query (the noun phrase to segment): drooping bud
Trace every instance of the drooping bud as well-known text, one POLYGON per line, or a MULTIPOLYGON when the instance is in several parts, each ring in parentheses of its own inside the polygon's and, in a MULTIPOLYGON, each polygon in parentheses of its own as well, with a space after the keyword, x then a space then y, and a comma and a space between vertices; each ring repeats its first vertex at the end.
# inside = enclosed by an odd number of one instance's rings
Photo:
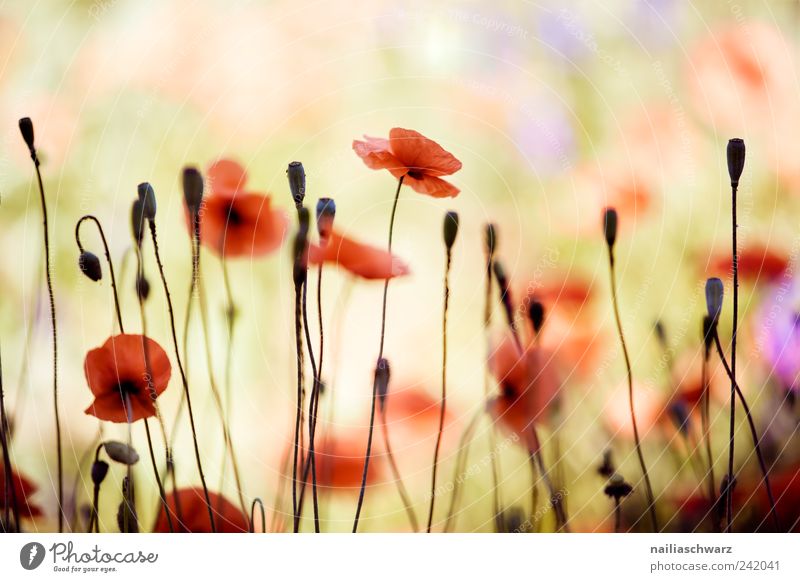
POLYGON ((722 281, 718 278, 709 278, 706 283, 705 292, 708 315, 711 319, 711 322, 714 326, 718 323, 723 304, 724 294, 724 287, 722 281))
POLYGON ((334 200, 330 198, 319 198, 316 208, 316 217, 318 234, 321 242, 327 241, 331 233, 336 211, 336 206, 334 200))
POLYGON ((443 234, 444 241, 447 251, 451 250, 456 239, 459 227, 459 215, 454 211, 448 211, 444 217, 443 234))
POLYGON ((149 282, 146 277, 142 275, 138 275, 136 279, 135 286, 137 295, 142 301, 146 301, 148 299, 150 291, 150 286, 149 282))
POLYGON ((490 260, 492 259, 496 250, 497 240, 496 226, 492 223, 488 223, 485 228, 485 248, 487 256, 490 260))
POLYGON ((102 279, 102 270, 99 258, 94 254, 88 251, 83 251, 79 256, 78 264, 81 272, 91 280, 96 282, 102 279))
POLYGON ((104 480, 109 470, 109 465, 104 461, 100 460, 96 460, 93 464, 91 470, 91 475, 92 481, 94 485, 99 486, 104 480))
POLYGON ((131 215, 131 223, 134 240, 137 246, 141 247, 144 236, 145 218, 144 207, 144 203, 141 198, 137 198, 132 204, 131 215))
POLYGON ((633 487, 628 483, 624 479, 621 475, 614 473, 609 479, 608 483, 603 492, 608 496, 618 500, 627 496, 633 491, 633 487))
POLYGON ((106 452, 111 459, 119 463, 130 466, 136 464, 139 460, 139 455, 132 447, 124 443, 117 441, 107 441, 102 444, 106 452))
POLYGON ((702 326, 702 330, 704 345, 704 355, 706 362, 709 358, 711 350, 714 343, 715 325, 713 319, 707 315, 703 317, 702 326))
POLYGON ((139 198, 142 202, 142 208, 144 216, 147 220, 152 221, 155 219, 157 206, 156 203, 156 199, 154 190, 150 183, 145 182, 138 185, 137 189, 139 198))
POLYGON ((727 147, 727 160, 729 175, 732 187, 737 187, 744 167, 745 159, 745 142, 740 138, 734 138, 729 140, 727 147))
POLYGON ((528 309, 528 315, 533 327, 534 333, 537 334, 541 331, 545 316, 545 309, 543 304, 537 300, 534 299, 529 302, 528 309))
POLYGON ((306 178, 304 168, 301 162, 297 161, 293 161, 288 166, 287 173, 291 194, 296 207, 299 209, 303 203, 306 191, 306 178))
POLYGON ((609 248, 613 247, 615 243, 617 235, 618 219, 617 211, 613 207, 609 207, 604 210, 603 225, 603 230, 605 239, 609 248))
POLYGON ((36 153, 34 139, 34 130, 32 121, 28 116, 23 118, 19 119, 19 128, 22 136, 29 150, 31 157, 36 161, 36 153))
POLYGON ((382 358, 378 360, 375 371, 375 387, 379 405, 382 412, 384 409, 387 396, 390 377, 390 366, 388 360, 382 358))
POLYGON ((199 212, 201 208, 203 198, 204 182, 203 178, 199 171, 194 167, 186 167, 183 171, 182 182, 183 186, 184 198, 185 203, 189 211, 191 216, 196 216, 199 212))

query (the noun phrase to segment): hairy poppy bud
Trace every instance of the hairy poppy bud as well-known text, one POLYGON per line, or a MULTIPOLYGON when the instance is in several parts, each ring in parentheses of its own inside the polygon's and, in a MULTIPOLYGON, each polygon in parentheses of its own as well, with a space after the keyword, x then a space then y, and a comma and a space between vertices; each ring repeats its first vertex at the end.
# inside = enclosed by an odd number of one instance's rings
POLYGON ((118 441, 107 441, 102 444, 106 452, 111 459, 119 463, 130 466, 136 464, 139 460, 139 455, 133 448, 126 444, 118 441))
POLYGON ((150 286, 149 282, 146 277, 141 275, 137 276, 135 284, 137 295, 142 301, 146 301, 148 299, 150 291, 150 286))
POLYGON ((711 319, 714 326, 718 323, 723 304, 724 292, 724 287, 722 281, 718 278, 709 278, 706 283, 705 292, 708 315, 711 319))
POLYGON ((604 492, 607 496, 612 497, 618 500, 619 499, 628 496, 633 491, 633 487, 625 481, 621 475, 614 473, 609 479, 608 483, 604 490, 604 492))
POLYGON ((132 204, 131 215, 131 220, 132 230, 135 242, 138 247, 141 247, 144 236, 145 215, 144 210, 144 203, 141 198, 137 198, 132 204))
POLYGON ((100 260, 96 255, 88 251, 84 251, 80 254, 78 262, 79 266, 82 273, 93 281, 98 282, 102 277, 102 272, 100 260))
POLYGON ((28 148, 32 158, 36 159, 34 140, 34 130, 32 121, 28 116, 23 118, 19 119, 19 128, 22 136, 28 148))
POLYGON ((491 259, 494 255, 496 249, 497 239, 496 228, 494 224, 488 223, 485 228, 485 247, 487 256, 491 259))
POLYGON ((291 194, 295 204, 295 206, 299 208, 303 203, 306 191, 306 178, 304 168, 301 162, 297 161, 293 161, 288 166, 287 173, 291 194))
POLYGON ((445 214, 443 229, 443 235, 446 248, 450 250, 454 244, 459 228, 459 215, 454 211, 449 211, 445 214))
POLYGON ((745 160, 745 142, 740 138, 729 139, 727 147, 727 159, 728 169, 732 187, 738 186, 739 180, 743 171, 745 160))
POLYGON ((390 377, 390 366, 388 360, 381 358, 378 361, 375 371, 375 387, 381 412, 384 410, 386 398, 388 394, 388 388, 390 377))
POLYGON ((316 216, 318 233, 321 241, 326 241, 329 237, 331 233, 336 211, 336 206, 334 200, 330 198, 319 198, 316 209, 316 216))
POLYGON ((184 196, 184 200, 188 210, 192 216, 196 216, 199 212, 202 204, 203 197, 204 183, 203 178, 199 171, 194 167, 186 167, 183 171, 182 181, 184 196))
POLYGON ((528 306, 528 312, 529 318, 533 326, 533 330, 537 335, 539 333, 543 325, 545 314, 544 304, 536 300, 531 300, 528 306))
POLYGON ((98 460, 93 463, 91 470, 91 475, 92 481, 94 485, 99 486, 104 480, 109 470, 109 464, 102 460, 98 460))
POLYGON ((603 230, 606 241, 609 248, 613 247, 615 243, 617 235, 618 220, 618 216, 616 211, 613 207, 605 208, 603 220, 603 230))
POLYGON ((703 317, 702 329, 704 344, 704 355, 706 362, 709 358, 711 350, 714 343, 715 325, 713 319, 707 315, 703 317))
POLYGON ((144 216, 146 219, 151 221, 155 219, 156 213, 156 199, 154 190, 150 183, 145 182, 138 185, 137 189, 139 198, 142 202, 142 208, 144 216))

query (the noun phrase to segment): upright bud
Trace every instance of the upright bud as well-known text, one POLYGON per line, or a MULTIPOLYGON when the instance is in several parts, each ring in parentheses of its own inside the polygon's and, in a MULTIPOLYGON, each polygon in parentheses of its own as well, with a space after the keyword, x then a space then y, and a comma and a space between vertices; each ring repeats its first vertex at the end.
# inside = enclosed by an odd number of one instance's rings
POLYGON ((102 277, 102 272, 100 260, 96 255, 88 251, 84 251, 80 254, 78 262, 79 266, 82 273, 93 281, 98 282, 102 277))
POLYGON ((443 228, 443 235, 445 246, 449 252, 452 248, 456 239, 459 227, 459 215, 454 211, 449 211, 445 214, 443 228))
POLYGON ((615 468, 613 460, 612 451, 610 448, 606 448, 603 452, 602 461, 601 465, 599 466, 597 470, 600 475, 608 478, 615 473, 615 468))
POLYGON ((199 212, 202 204, 204 185, 204 181, 202 176, 198 170, 194 167, 186 167, 183 171, 182 181, 185 203, 192 217, 196 216, 199 212))
POLYGON ((156 213, 156 199, 154 190, 150 183, 145 182, 138 185, 137 189, 139 198, 142 202, 142 208, 144 216, 147 220, 152 221, 155 219, 156 213))
POLYGON ((604 493, 608 496, 618 500, 627 496, 633 491, 633 487, 625 481, 623 477, 617 473, 613 473, 610 478, 607 485, 604 490, 604 493))
POLYGON ((316 213, 317 228, 321 243, 327 241, 331 233, 336 211, 336 206, 334 200, 330 198, 320 198, 317 204, 316 213))
POLYGON ((487 256, 491 260, 493 257, 496 249, 497 239, 496 228, 494 224, 488 223, 485 228, 485 248, 487 256))
POLYGON ((141 247, 144 236, 145 215, 144 208, 144 203, 141 198, 137 198, 132 204, 131 217, 132 232, 135 241, 138 247, 141 247))
POLYGON ((734 138, 729 140, 727 147, 727 159, 728 169, 732 187, 737 187, 744 167, 745 159, 745 142, 740 138, 734 138))
POLYGON ((613 247, 615 243, 617 235, 618 219, 617 211, 613 207, 609 207, 604 210, 603 225, 603 230, 606 242, 609 248, 613 247))
POLYGON ((34 130, 32 122, 28 116, 23 118, 19 119, 19 128, 22 136, 28 148, 32 158, 35 160, 36 158, 34 139, 34 130))
POLYGON ((388 393, 388 388, 390 377, 390 366, 388 360, 381 358, 378 361, 375 371, 375 388, 380 408, 382 412, 385 407, 385 403, 388 393))
POLYGON ((528 309, 528 315, 533 327, 534 333, 537 334, 541 331, 545 316, 545 309, 543 304, 537 300, 534 299, 529 302, 528 309))
POLYGON ((709 278, 706 283, 705 292, 708 315, 711 319, 712 325, 716 326, 719 320, 723 304, 724 292, 724 287, 722 281, 718 278, 709 278))
POLYGON ((288 165, 287 174, 291 193, 296 207, 299 209, 304 200, 306 191, 306 178, 304 168, 301 162, 297 161, 293 161, 288 165))
POLYGON ((150 286, 149 282, 146 277, 140 274, 136 278, 135 285, 137 297, 144 301, 148 299, 150 291, 150 286))

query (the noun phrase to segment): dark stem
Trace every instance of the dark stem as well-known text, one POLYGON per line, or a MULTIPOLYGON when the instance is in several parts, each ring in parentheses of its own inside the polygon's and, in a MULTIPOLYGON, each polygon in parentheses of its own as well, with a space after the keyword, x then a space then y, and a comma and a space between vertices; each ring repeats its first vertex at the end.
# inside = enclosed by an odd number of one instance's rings
POLYGON ((413 532, 418 532, 419 526, 410 498, 404 485, 402 479, 390 442, 387 423, 385 406, 379 406, 380 410, 380 418, 382 429, 384 444, 391 469, 398 493, 402 501, 413 532))
POLYGON ((449 276, 451 265, 452 255, 451 250, 449 247, 446 252, 446 262, 444 282, 444 300, 442 326, 442 390, 441 394, 439 423, 436 442, 434 452, 431 482, 431 497, 429 509, 427 528, 427 533, 431 532, 435 503, 437 469, 439 453, 443 431, 446 412, 446 384, 447 362, 447 318, 450 292, 449 287, 449 276))
MULTIPOLYGON (((320 533, 316 472, 315 434, 320 383, 319 371, 316 363, 310 331, 307 310, 307 282, 303 285, 302 304, 302 317, 307 349, 312 370, 312 389, 309 404, 309 416, 308 420, 309 430, 309 445, 308 462, 312 476, 312 490, 313 510, 315 533, 320 533)), ((303 502, 303 497, 301 496, 297 513, 302 514, 303 502)), ((305 474, 301 487, 304 489, 307 478, 305 474)))
POLYGON ((20 531, 19 511, 17 504, 15 488, 14 488, 8 439, 8 420, 6 411, 2 370, 2 359, 0 356, 0 443, 2 449, 4 468, 4 515, 3 526, 6 531, 20 531), (10 522, 11 510, 13 510, 14 524, 14 528, 10 528, 10 522))
MULTIPOLYGON (((729 479, 733 479, 734 469, 735 445, 735 427, 736 353, 738 322, 738 266, 737 219, 737 185, 732 183, 732 256, 733 278, 733 314, 731 344, 731 368, 730 411, 729 442, 728 473, 729 479)), ((733 505, 732 496, 729 491, 726 497, 726 521, 725 532, 730 532, 733 518, 733 505)))
POLYGON ((615 513, 615 522, 614 529, 615 533, 620 533, 621 529, 621 503, 619 497, 614 497, 615 513))
POLYGON ((647 468, 642 451, 634 405, 634 395, 632 369, 619 311, 617 293, 615 273, 615 261, 612 247, 608 246, 609 267, 613 309, 618 333, 623 353, 627 375, 629 399, 629 405, 634 435, 636 452, 645 483, 648 507, 654 531, 658 533, 659 529, 655 508, 655 500, 647 468))
MULTIPOLYGON (((771 486, 768 469, 760 446, 760 438, 752 416, 751 411, 741 390, 733 375, 732 367, 729 366, 722 349, 718 334, 715 332, 714 340, 721 361, 728 375, 734 381, 734 396, 738 395, 747 419, 760 469, 763 477, 763 481, 770 505, 770 512, 776 532, 780 532, 780 525, 776 509, 776 505, 771 486)), ((732 487, 729 486, 726 495, 729 499, 732 495, 732 487)), ((729 473, 729 478, 728 483, 732 483, 734 477, 733 473, 729 473)), ((730 531, 731 523, 726 523, 726 531, 730 531)))
POLYGON ((95 223, 100 235, 104 249, 104 253, 109 267, 109 270, 118 325, 121 333, 125 333, 122 320, 120 305, 114 268, 104 231, 98 219, 93 215, 83 215, 76 224, 75 231, 76 242, 82 254, 84 250, 80 237, 80 227, 85 220, 90 220, 95 223))
MULTIPOLYGON (((187 377, 180 355, 176 331, 173 306, 158 246, 155 221, 151 220, 149 226, 155 256, 167 303, 174 351, 180 374, 183 388, 183 392, 187 405, 194 448, 195 458, 203 490, 211 527, 212 533, 216 533, 216 529, 211 502, 202 465, 197 436, 193 411, 187 377)), ((194 237, 199 246, 199 223, 195 219, 194 237)), ((199 252, 194 259, 199 271, 199 252)))
POLYGON ((253 501, 251 505, 250 518, 250 533, 255 533, 255 520, 254 516, 256 505, 259 505, 260 509, 261 521, 261 532, 264 533, 266 532, 266 517, 264 504, 260 498, 256 497, 253 501))
MULTIPOLYGON (((496 446, 496 428, 493 422, 488 435, 491 454, 491 465, 493 489, 492 496, 493 520, 497 532, 500 528, 503 517, 500 509, 501 505, 499 495, 500 469, 499 460, 495 454, 496 446)), ((492 290, 492 274, 493 252, 487 252, 485 297, 484 310, 483 328, 487 350, 487 354, 490 347, 489 329, 491 324, 492 306, 491 296, 492 290)), ((488 400, 490 395, 489 369, 484 371, 484 398, 488 400)))
POLYGON ((304 364, 302 330, 302 283, 295 283, 295 325, 296 359, 297 378, 296 411, 293 452, 292 484, 293 518, 293 532, 298 534, 300 518, 299 507, 297 496, 298 490, 298 482, 297 475, 300 453, 300 432, 303 420, 304 394, 303 382, 304 378, 304 364))
MULTIPOLYGON (((716 486, 714 468, 714 458, 712 452, 710 429, 710 398, 708 382, 708 360, 704 357, 701 370, 702 395, 701 410, 701 428, 703 432, 703 437, 708 464, 708 477, 709 499, 713 508, 716 504, 716 486)), ((713 527, 714 531, 718 531, 719 527, 716 518, 712 516, 713 527)))
MULTIPOLYGON (((381 328, 378 359, 380 360, 383 356, 385 340, 386 320, 388 290, 391 277, 386 277, 384 285, 382 301, 381 324, 381 328)), ((393 202, 390 218, 387 250, 391 257, 393 242, 393 235, 396 212, 401 188, 404 180, 404 176, 399 178, 393 202)))
POLYGON ((536 448, 530 454, 534 459, 538 467, 546 488, 550 496, 550 501, 556 517, 556 531, 563 531, 569 533, 568 519, 563 507, 561 493, 556 489, 551 481, 542 456, 540 441, 534 424, 530 424, 530 428, 536 448))
POLYGON ((352 533, 357 533, 360 515, 365 495, 365 491, 368 475, 368 470, 371 453, 373 437, 378 384, 377 375, 373 383, 373 387, 371 405, 371 410, 368 437, 362 479, 353 526, 352 533))
POLYGON ((171 513, 168 504, 163 482, 160 476, 158 465, 155 456, 151 433, 149 425, 148 419, 144 419, 144 423, 148 445, 148 450, 157 484, 161 503, 166 516, 170 533, 174 533, 174 528, 171 513))
POLYGON ((62 439, 58 395, 58 382, 57 378, 58 364, 56 310, 53 287, 48 226, 48 217, 44 189, 40 169, 40 163, 35 150, 31 149, 31 156, 34 163, 37 179, 43 218, 43 236, 45 251, 45 263, 46 277, 49 300, 52 331, 53 373, 53 394, 57 455, 58 489, 58 519, 59 533, 63 533, 64 527, 64 499, 62 439))

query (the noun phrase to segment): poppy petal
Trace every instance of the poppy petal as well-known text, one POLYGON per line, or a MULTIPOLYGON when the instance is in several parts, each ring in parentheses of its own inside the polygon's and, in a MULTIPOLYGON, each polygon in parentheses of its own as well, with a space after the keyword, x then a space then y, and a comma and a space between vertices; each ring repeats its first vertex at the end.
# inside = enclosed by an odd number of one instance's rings
POLYGON ((354 274, 365 279, 387 279, 407 275, 410 271, 408 265, 399 258, 385 250, 355 241, 341 235, 335 231, 330 234, 329 242, 324 249, 315 245, 309 249, 309 259, 312 264, 318 264, 323 261, 337 264, 354 274))
POLYGON ((431 175, 425 174, 418 178, 414 177, 407 173, 403 182, 418 193, 428 195, 437 198, 455 197, 460 193, 460 189, 448 182, 440 178, 431 175))
POLYGON ((460 161, 434 141, 413 130, 401 128, 393 128, 390 132, 389 144, 391 152, 405 167, 422 171, 424 174, 436 177, 450 175, 461 169, 462 165, 460 161))
MULTIPOLYGON (((101 420, 117 423, 127 423, 128 420, 124 404, 119 394, 110 393, 97 397, 94 401, 85 411, 86 414, 93 416, 101 420)), ((131 406, 131 415, 130 422, 135 422, 142 419, 153 417, 156 413, 155 408, 151 400, 146 397, 135 397, 129 399, 131 406)))
POLYGON ((220 159, 210 165, 207 171, 207 177, 210 184, 210 190, 212 193, 235 191, 243 188, 247 180, 247 174, 244 168, 238 163, 232 160, 226 159, 220 159))
POLYGON ((364 162, 367 167, 371 169, 378 169, 401 170, 401 176, 406 171, 401 162, 394 156, 390 150, 389 143, 387 139, 364 136, 365 141, 353 140, 352 147, 354 151, 364 162))

